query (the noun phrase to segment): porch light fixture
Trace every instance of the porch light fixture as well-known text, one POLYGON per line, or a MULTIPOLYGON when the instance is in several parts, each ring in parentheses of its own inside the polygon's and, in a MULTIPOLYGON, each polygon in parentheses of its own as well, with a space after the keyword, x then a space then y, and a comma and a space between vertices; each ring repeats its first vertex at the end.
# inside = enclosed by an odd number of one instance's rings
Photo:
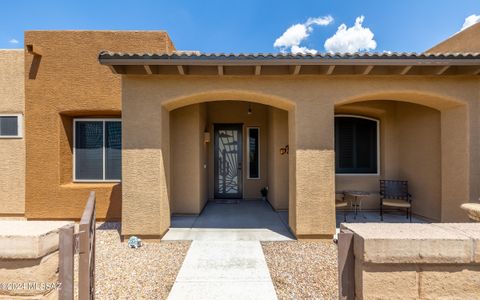
POLYGON ((253 114, 252 113, 251 105, 249 103, 249 107, 247 113, 249 115, 253 114))

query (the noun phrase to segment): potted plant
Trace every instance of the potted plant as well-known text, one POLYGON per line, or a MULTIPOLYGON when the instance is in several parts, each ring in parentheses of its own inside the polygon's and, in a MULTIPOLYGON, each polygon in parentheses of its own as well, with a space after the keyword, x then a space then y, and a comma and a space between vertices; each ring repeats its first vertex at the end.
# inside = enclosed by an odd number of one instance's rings
POLYGON ((268 186, 264 187, 263 187, 260 192, 261 192, 262 198, 262 200, 266 200, 267 199, 268 191, 268 186))

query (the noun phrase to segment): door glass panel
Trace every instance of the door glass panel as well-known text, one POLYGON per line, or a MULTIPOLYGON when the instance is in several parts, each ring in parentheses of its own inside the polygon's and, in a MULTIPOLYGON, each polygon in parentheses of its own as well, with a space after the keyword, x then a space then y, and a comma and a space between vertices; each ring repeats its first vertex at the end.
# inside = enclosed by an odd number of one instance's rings
POLYGON ((218 161, 217 165, 218 169, 217 185, 219 194, 236 194, 240 193, 239 178, 239 163, 238 159, 239 155, 239 134, 238 130, 219 129, 218 132, 218 144, 217 153, 218 161))

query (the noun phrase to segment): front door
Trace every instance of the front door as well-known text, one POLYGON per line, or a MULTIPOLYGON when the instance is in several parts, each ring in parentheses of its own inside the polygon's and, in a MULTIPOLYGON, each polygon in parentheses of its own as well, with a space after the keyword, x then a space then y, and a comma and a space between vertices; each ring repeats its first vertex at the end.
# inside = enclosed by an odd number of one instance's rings
POLYGON ((242 187, 242 179, 243 175, 242 166, 242 124, 216 124, 214 127, 214 195, 216 199, 239 199, 243 198, 242 187))

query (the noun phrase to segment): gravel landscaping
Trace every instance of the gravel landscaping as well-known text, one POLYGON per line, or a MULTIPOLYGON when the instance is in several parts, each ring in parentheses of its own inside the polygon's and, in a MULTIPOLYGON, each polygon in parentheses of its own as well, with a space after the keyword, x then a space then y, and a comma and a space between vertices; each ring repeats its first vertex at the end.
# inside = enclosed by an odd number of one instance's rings
POLYGON ((272 279, 279 299, 338 299, 337 282, 337 247, 333 242, 317 241, 289 241, 285 242, 262 242, 262 246, 272 279))
POLYGON ((97 224, 96 265, 96 299, 166 299, 170 291, 190 245, 188 241, 149 243, 138 249, 130 249, 126 242, 121 243, 119 233, 120 223, 110 222, 97 224))

